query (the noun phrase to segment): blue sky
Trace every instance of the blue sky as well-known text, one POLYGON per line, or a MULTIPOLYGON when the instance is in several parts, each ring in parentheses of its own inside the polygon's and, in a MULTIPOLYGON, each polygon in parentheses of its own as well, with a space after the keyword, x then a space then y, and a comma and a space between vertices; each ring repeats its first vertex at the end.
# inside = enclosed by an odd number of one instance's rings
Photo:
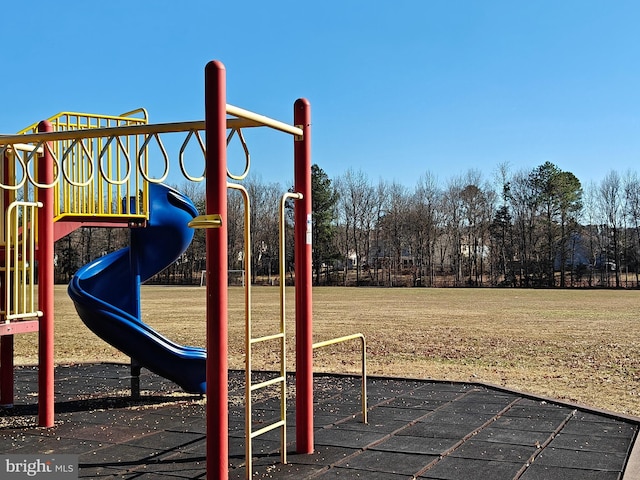
MULTIPOLYGON (((612 168, 621 173, 637 168, 640 146, 640 3, 633 1, 542 1, 400 0, 375 2, 359 0, 217 2, 213 1, 117 0, 106 2, 32 0, 28 2, 5 2, 0 37, 0 58, 3 67, 0 92, 0 133, 9 133, 63 110, 116 114, 143 106, 154 123, 204 119, 204 64, 218 58, 226 65, 229 103, 291 123, 294 99, 305 96, 312 104, 313 158, 333 179, 350 168, 366 172, 372 182, 382 178, 413 186, 420 175, 432 171, 442 183, 471 169, 479 169, 488 180, 502 162, 514 169, 531 169, 547 161, 575 174, 584 183, 600 181, 612 168)), ((286 134, 253 130, 247 133, 254 169, 264 181, 287 183, 292 179, 292 141, 286 134)))

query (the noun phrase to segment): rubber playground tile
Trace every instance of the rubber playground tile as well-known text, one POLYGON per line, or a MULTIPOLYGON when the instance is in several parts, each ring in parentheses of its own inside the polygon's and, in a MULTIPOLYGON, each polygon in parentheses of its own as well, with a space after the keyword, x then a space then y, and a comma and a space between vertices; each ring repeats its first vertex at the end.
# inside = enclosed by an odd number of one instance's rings
POLYGON ((324 480, 334 479, 347 480, 406 480, 412 478, 405 475, 397 474, 393 474, 386 472, 375 472, 364 470, 359 470, 347 468, 333 467, 318 477, 324 480))
POLYGON ((148 424, 149 421, 142 412, 134 410, 118 409, 104 409, 100 410, 68 412, 64 413, 57 412, 56 420, 63 420, 68 419, 76 423, 87 424, 109 424, 113 425, 118 424, 125 424, 131 426, 135 424, 148 424))
POLYGON ((618 437, 629 439, 634 437, 638 429, 638 427, 629 423, 625 423, 618 421, 611 420, 607 422, 599 422, 577 421, 573 419, 563 428, 562 433, 570 434, 599 436, 618 437))
POLYGON ((369 412, 369 417, 376 416, 384 418, 388 418, 395 421, 413 422, 418 420, 433 412, 431 409, 427 410, 420 409, 400 408, 385 405, 385 406, 374 407, 369 412))
POLYGON ((171 418, 163 419, 159 416, 159 420, 151 426, 153 430, 169 430, 188 433, 206 434, 206 421, 204 417, 200 418, 189 417, 179 418, 171 418))
POLYGON ((496 428, 517 430, 524 431, 533 431, 550 433, 555 431, 560 426, 562 422, 561 420, 556 420, 542 419, 518 417, 510 417, 502 416, 495 421, 492 426, 496 428))
MULTIPOLYGON (((271 479, 275 478, 285 480, 299 480, 304 478, 308 478, 322 470, 325 467, 312 465, 290 464, 285 465, 277 463, 273 463, 265 467, 253 467, 253 472, 252 479, 271 479)), ((246 477, 246 468, 243 466, 230 470, 228 476, 230 480, 244 480, 246 477)))
POLYGON ((513 417, 530 418, 552 420, 558 420, 562 421, 568 418, 572 415, 573 410, 569 408, 551 405, 547 404, 542 406, 516 405, 510 408, 504 415, 506 417, 513 417))
POLYGON ((420 454, 433 455, 438 455, 445 452, 460 442, 460 440, 451 438, 449 439, 402 436, 393 436, 388 439, 370 448, 372 450, 376 450, 392 452, 420 454))
POLYGON ((146 474, 150 478, 154 475, 156 479, 161 476, 193 479, 206 474, 206 461, 203 459, 187 459, 176 457, 164 458, 154 463, 145 464, 133 467, 127 471, 131 473, 136 473, 144 477, 146 474))
POLYGON ((186 432, 180 432, 164 430, 136 437, 119 443, 141 447, 164 450, 180 448, 194 443, 206 439, 205 435, 186 432))
POLYGON ((95 479, 108 478, 112 479, 116 478, 121 479, 131 479, 139 477, 139 473, 130 473, 125 470, 115 469, 117 468, 101 467, 91 467, 89 468, 80 468, 78 474, 78 479, 95 479))
POLYGON ((414 409, 418 409, 426 411, 431 411, 449 402, 445 400, 437 399, 427 399, 408 396, 400 396, 375 406, 376 408, 385 407, 399 408, 414 409))
POLYGON ((629 424, 622 419, 614 418, 610 415, 600 414, 594 413, 587 411, 577 410, 573 418, 578 421, 592 422, 595 423, 612 423, 629 424))
POLYGON ((327 445, 316 445, 312 454, 299 454, 293 451, 287 452, 287 458, 288 462, 295 464, 322 465, 327 466, 332 465, 359 451, 358 449, 352 448, 338 447, 327 445))
POLYGON ((359 403, 354 403, 346 402, 342 399, 333 400, 324 402, 314 405, 314 414, 335 415, 343 415, 341 416, 346 417, 362 412, 362 405, 359 403))
MULTIPOLYGON (((167 452, 167 455, 176 455, 188 457, 200 457, 205 460, 206 456, 206 439, 176 447, 176 448, 171 450, 173 451, 167 452)), ((231 444, 234 442, 230 442, 230 446, 231 444)))
POLYGON ((477 390, 469 393, 455 402, 457 404, 476 403, 488 405, 497 404, 506 405, 520 398, 517 395, 498 393, 486 390, 477 390))
MULTIPOLYGON (((232 419, 234 420, 229 420, 228 425, 229 436, 231 437, 244 438, 245 434, 245 424, 243 418, 242 420, 236 419, 232 419)), ((203 425, 204 432, 206 433, 206 425, 203 425)))
POLYGON ((546 466, 567 467, 592 470, 613 471, 621 471, 626 462, 626 454, 620 453, 583 451, 563 449, 547 447, 535 459, 536 463, 546 466))
POLYGON ((356 418, 356 414, 345 416, 342 414, 335 413, 337 414, 314 414, 314 418, 313 422, 315 428, 320 429, 342 422, 346 420, 356 418))
POLYGON ((453 457, 448 456, 436 463, 433 467, 418 476, 417 478, 424 479, 455 480, 472 480, 485 478, 492 480, 512 480, 521 468, 523 464, 488 460, 482 460, 453 457))
POLYGON ((402 397, 428 400, 429 399, 449 402, 454 401, 462 397, 466 392, 462 391, 459 389, 452 390, 448 389, 439 390, 435 390, 431 388, 421 388, 413 391, 409 394, 402 395, 402 397))
POLYGON ((319 445, 325 445, 338 446, 350 448, 363 448, 370 444, 382 439, 387 435, 377 432, 360 431, 348 430, 325 429, 315 432, 315 443, 319 445))
POLYGON ((458 401, 444 406, 437 411, 437 414, 442 415, 450 415, 454 416, 456 415, 473 414, 490 416, 491 417, 496 415, 508 405, 506 404, 494 404, 470 403, 459 404, 458 401))
POLYGON ((475 427, 463 424, 437 423, 431 423, 419 422, 399 432, 395 435, 404 436, 410 436, 428 438, 452 438, 458 440, 473 432, 475 427))
POLYGON ((459 457, 473 459, 487 460, 489 459, 497 461, 519 463, 524 464, 539 450, 534 446, 529 446, 506 444, 491 442, 487 442, 471 440, 466 442, 449 454, 452 457, 459 457))
POLYGON ((540 445, 547 441, 550 436, 549 432, 530 431, 500 428, 495 428, 494 423, 477 433, 473 438, 476 440, 491 442, 518 445, 533 446, 540 445))
POLYGON ((385 418, 377 418, 369 414, 368 423, 363 423, 359 419, 355 419, 337 424, 332 428, 339 429, 369 431, 390 434, 406 427, 406 422, 404 421, 385 418))
POLYGON ((470 432, 480 427, 494 418, 495 414, 467 413, 461 413, 443 409, 434 412, 428 416, 420 420, 418 423, 432 424, 433 423, 444 423, 454 425, 466 425, 470 432))
POLYGON ((75 428, 65 429, 59 429, 57 436, 64 438, 74 438, 79 440, 96 441, 115 444, 127 442, 143 435, 138 428, 127 426, 121 426, 104 424, 100 425, 96 424, 87 424, 85 425, 80 425, 75 428))
MULTIPOLYGON (((253 440, 254 442, 260 439, 271 440, 269 441, 280 442, 281 440, 281 432, 282 428, 281 427, 274 429, 263 434, 253 440)), ((295 439, 296 430, 294 425, 289 424, 286 431, 287 437, 287 442, 290 442, 295 439)))
MULTIPOLYGON (((281 445, 279 441, 275 441, 258 438, 252 440, 252 450, 254 458, 259 458, 265 456, 277 456, 279 459, 279 454, 281 445)), ((237 439, 234 441, 230 442, 228 447, 230 462, 230 466, 236 467, 245 463, 245 445, 244 440, 237 439)))
MULTIPOLYGON (((373 377, 369 376, 367 390, 374 394, 378 392, 385 392, 393 396, 406 392, 414 390, 423 386, 423 382, 418 380, 408 380, 395 378, 373 377)), ((330 379, 330 375, 323 378, 330 379)))
POLYGON ((366 450, 361 453, 348 458, 335 465, 344 468, 352 468, 358 470, 365 470, 371 472, 381 472, 393 474, 402 474, 407 476, 411 476, 425 467, 439 457, 436 455, 414 454, 382 451, 366 450))
POLYGON ((625 452, 630 446, 628 439, 623 437, 610 437, 583 435, 567 434, 561 431, 552 441, 549 445, 550 447, 573 450, 583 451, 606 452, 614 453, 625 452))
POLYGON ((153 463, 162 451, 142 447, 128 446, 124 447, 120 445, 108 445, 86 453, 80 454, 79 459, 79 468, 101 467, 111 467, 124 469, 148 463, 153 463))
POLYGON ((32 454, 36 452, 52 451, 56 453, 64 453, 77 454, 90 452, 103 447, 105 443, 98 441, 79 441, 73 438, 49 437, 34 435, 28 435, 10 443, 5 441, 0 441, 0 451, 3 453, 19 453, 32 454))
POLYGON ((547 466, 534 462, 526 470, 520 478, 522 480, 620 480, 620 472, 612 472, 581 469, 575 469, 559 467, 547 466))

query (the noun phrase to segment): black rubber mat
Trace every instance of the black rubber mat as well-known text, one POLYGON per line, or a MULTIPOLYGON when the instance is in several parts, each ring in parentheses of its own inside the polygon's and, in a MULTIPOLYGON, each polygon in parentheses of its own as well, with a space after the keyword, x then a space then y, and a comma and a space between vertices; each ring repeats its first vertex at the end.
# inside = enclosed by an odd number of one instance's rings
MULTIPOLYGON (((622 478, 640 425, 640 419, 596 411, 475 384, 379 378, 368 379, 369 423, 362 424, 360 378, 345 376, 319 375, 315 376, 314 454, 295 454, 295 391, 292 377, 288 403, 287 464, 280 464, 280 432, 278 428, 253 440, 253 478, 300 479, 308 478, 392 480, 414 478, 464 480, 470 479, 605 480, 622 478)), ((143 370, 140 399, 130 397, 130 369, 126 365, 94 364, 56 367, 56 426, 47 430, 37 427, 37 369, 28 367, 16 369, 16 406, 0 411, 0 452, 29 454, 48 452, 79 455, 80 478, 206 478, 206 400, 201 396, 183 394, 174 384, 143 370)), ((244 400, 244 378, 242 372, 229 372, 229 479, 245 479, 244 400)), ((251 419, 257 429, 279 416, 279 403, 272 398, 262 398, 255 402, 251 419)))

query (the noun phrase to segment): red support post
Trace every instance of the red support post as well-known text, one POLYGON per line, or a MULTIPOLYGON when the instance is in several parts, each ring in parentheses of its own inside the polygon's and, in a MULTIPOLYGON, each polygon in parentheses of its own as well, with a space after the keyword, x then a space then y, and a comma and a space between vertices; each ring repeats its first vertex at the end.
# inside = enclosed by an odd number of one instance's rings
POLYGON ((205 68, 206 190, 206 214, 220 214, 222 218, 222 227, 206 229, 206 304, 207 368, 206 372, 207 388, 206 422, 207 440, 206 452, 208 480, 228 479, 228 334, 227 319, 228 303, 227 280, 227 168, 226 145, 226 73, 224 65, 218 61, 210 61, 205 68))
POLYGON ((14 335, 4 335, 0 337, 0 407, 12 407, 14 402, 14 335))
MULTIPOLYGON (((13 406, 14 400, 14 335, 2 335, 0 338, 0 406, 8 407, 13 406)), ((8 154, 5 152, 2 159, 3 163, 2 169, 3 175, 2 182, 9 185, 9 161, 8 154)), ((3 197, 3 209, 2 214, 6 221, 6 212, 10 202, 10 194, 9 190, 5 189, 2 193, 3 197)), ((5 307, 4 302, 5 298, 4 293, 5 283, 7 280, 5 271, 5 276, 0 283, 0 303, 3 310, 5 307)), ((0 262, 4 262, 4 254, 0 262)))
POLYGON ((295 266, 296 336, 296 452, 301 453, 312 453, 314 449, 313 424, 313 382, 312 359, 313 352, 312 323, 312 198, 311 175, 311 114, 310 103, 305 99, 298 99, 294 105, 294 125, 303 129, 303 137, 294 139, 294 187, 296 192, 302 193, 303 198, 295 203, 294 217, 295 225, 295 250, 294 254, 295 266))
MULTIPOLYGON (((54 264, 54 195, 53 188, 37 188, 37 200, 44 205, 38 211, 38 299, 39 309, 45 314, 40 318, 39 339, 38 405, 39 415, 39 425, 45 427, 52 427, 54 423, 54 264)), ((45 148, 43 154, 38 157, 37 176, 39 184, 51 185, 54 180, 54 161, 49 149, 45 148)), ((38 126, 38 132, 50 132, 54 129, 49 121, 42 121, 38 126)))

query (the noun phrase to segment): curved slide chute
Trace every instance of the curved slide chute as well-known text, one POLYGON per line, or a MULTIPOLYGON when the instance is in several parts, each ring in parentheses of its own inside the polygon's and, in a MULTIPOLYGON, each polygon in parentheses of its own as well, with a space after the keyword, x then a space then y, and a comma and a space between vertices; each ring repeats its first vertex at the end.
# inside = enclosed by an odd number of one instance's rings
POLYGON ((199 212, 188 198, 172 188, 158 184, 149 184, 150 217, 146 228, 132 228, 130 246, 96 259, 83 267, 75 274, 68 288, 68 292, 80 317, 87 327, 108 343, 132 358, 149 370, 174 382, 189 393, 206 393, 206 351, 201 348, 178 345, 160 334, 142 321, 140 306, 140 284, 176 261, 189 245, 193 237, 193 230, 187 225, 199 212))

